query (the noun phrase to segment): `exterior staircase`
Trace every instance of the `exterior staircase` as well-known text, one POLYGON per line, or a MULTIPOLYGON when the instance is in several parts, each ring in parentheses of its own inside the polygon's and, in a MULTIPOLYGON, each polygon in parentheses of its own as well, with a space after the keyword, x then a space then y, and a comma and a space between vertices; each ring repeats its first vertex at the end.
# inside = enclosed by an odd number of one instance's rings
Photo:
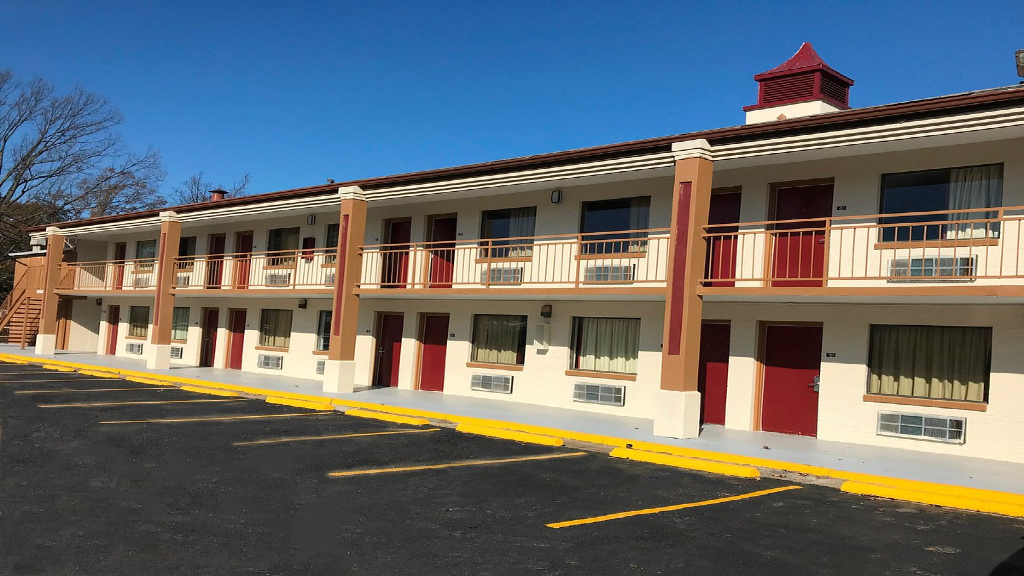
POLYGON ((0 343, 19 344, 23 347, 34 346, 39 327, 42 305, 42 298, 34 287, 38 274, 33 269, 31 274, 26 274, 15 285, 12 291, 0 305, 0 343))

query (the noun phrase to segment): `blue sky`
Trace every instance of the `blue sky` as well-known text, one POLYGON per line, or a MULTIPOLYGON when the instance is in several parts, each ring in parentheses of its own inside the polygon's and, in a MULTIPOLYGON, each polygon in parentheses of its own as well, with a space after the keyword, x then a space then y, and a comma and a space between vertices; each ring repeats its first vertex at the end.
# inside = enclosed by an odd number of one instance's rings
POLYGON ((20 77, 42 76, 65 88, 77 84, 108 96, 127 117, 121 132, 137 150, 152 145, 162 151, 168 174, 165 191, 200 169, 215 183, 227 184, 246 171, 253 176, 250 192, 263 192, 350 179, 414 171, 740 124, 743 105, 755 103, 757 87, 750 76, 779 64, 807 40, 830 65, 857 81, 850 94, 853 106, 873 105, 1017 83, 1012 52, 1024 46, 1024 2, 678 2, 445 2, 126 2, 0 1, 1 68, 10 68, 20 77))

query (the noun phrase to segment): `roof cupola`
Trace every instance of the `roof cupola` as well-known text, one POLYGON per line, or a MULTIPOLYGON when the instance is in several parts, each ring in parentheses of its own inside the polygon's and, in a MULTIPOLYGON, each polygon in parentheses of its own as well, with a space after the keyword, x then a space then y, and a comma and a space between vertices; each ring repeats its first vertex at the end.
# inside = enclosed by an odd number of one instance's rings
POLYGON ((759 85, 758 103, 744 108, 747 124, 784 119, 849 109, 849 89, 855 82, 827 65, 816 52, 810 43, 805 42, 793 56, 779 66, 754 76, 759 85))

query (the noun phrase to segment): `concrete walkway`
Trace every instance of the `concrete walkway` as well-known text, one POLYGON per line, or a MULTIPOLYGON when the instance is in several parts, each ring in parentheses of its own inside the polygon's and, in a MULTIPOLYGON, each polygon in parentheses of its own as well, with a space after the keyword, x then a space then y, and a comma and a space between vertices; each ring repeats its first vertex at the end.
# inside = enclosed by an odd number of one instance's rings
MULTIPOLYGON (((498 400, 387 388, 358 390, 351 394, 334 394, 322 392, 321 381, 174 364, 169 370, 146 370, 145 361, 83 352, 58 352, 54 359, 106 367, 142 371, 244 386, 354 400, 370 403, 527 424, 705 450, 757 457, 877 475, 1024 494, 1024 465, 993 460, 940 455, 914 451, 819 440, 812 438, 762 432, 727 430, 720 426, 706 425, 698 439, 680 440, 652 435, 652 420, 595 414, 584 411, 546 407, 498 400)), ((28 350, 22 351, 16 346, 0 344, 0 354, 21 355, 39 359, 28 350)))

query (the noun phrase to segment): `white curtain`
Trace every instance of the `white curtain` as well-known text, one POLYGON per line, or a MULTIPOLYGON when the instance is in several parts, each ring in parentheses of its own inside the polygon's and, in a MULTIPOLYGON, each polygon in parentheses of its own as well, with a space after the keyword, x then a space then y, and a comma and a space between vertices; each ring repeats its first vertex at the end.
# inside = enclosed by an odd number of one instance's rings
MULTIPOLYGON (((1000 164, 959 168, 951 170, 950 184, 947 201, 949 210, 966 210, 978 208, 989 208, 1001 206, 1003 168, 1000 164)), ((946 234, 947 239, 999 237, 998 222, 966 222, 949 225, 946 234)), ((955 222, 991 218, 996 216, 996 212, 983 211, 979 212, 963 212, 951 214, 949 219, 955 222)))
MULTIPOLYGON (((535 235, 536 207, 518 208, 510 210, 509 237, 514 238, 529 237, 535 235)), ((532 239, 516 240, 511 241, 512 246, 509 250, 508 257, 528 257, 532 255, 532 239)))
POLYGON ((581 370, 633 374, 637 372, 640 331, 640 319, 632 318, 575 318, 575 323, 573 368, 581 370))
POLYGON ((473 362, 516 365, 522 364, 525 350, 525 333, 527 320, 525 316, 503 315, 474 315, 474 322, 472 357, 473 362))
MULTIPOLYGON (((645 230, 649 228, 650 206, 650 197, 636 197, 631 200, 629 215, 629 229, 634 231, 639 230, 645 230)), ((631 241, 628 250, 630 252, 642 252, 646 250, 647 240, 631 241)), ((635 232, 630 235, 631 238, 647 238, 647 232, 635 232)))
POLYGON ((870 371, 869 393, 933 399, 983 401, 990 371, 991 347, 991 328, 982 327, 910 326, 886 325, 873 325, 871 331, 870 371))

